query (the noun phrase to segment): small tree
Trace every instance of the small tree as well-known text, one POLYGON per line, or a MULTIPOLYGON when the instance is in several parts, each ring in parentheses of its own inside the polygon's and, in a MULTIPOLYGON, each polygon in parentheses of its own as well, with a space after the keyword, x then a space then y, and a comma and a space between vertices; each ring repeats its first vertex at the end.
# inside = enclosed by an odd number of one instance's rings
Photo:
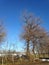
POLYGON ((5 27, 4 27, 2 22, 0 22, 0 45, 3 41, 4 42, 6 34, 5 29, 5 27))

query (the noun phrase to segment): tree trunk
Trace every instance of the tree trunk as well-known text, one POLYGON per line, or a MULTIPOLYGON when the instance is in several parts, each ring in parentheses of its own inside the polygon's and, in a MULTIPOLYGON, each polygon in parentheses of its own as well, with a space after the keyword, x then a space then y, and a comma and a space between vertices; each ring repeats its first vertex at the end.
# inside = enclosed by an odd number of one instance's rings
POLYGON ((3 56, 2 58, 2 65, 3 65, 3 56))
POLYGON ((14 65, 14 56, 12 54, 12 61, 14 65))
POLYGON ((27 41, 27 55, 29 52, 29 41, 27 41))

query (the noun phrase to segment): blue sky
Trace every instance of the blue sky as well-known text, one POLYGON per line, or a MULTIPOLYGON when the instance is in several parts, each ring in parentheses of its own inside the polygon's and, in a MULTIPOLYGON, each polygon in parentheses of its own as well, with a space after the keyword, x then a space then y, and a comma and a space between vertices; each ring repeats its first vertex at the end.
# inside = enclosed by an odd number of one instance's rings
POLYGON ((40 17, 43 21, 43 25, 42 25, 48 32, 49 30, 49 0, 0 0, 0 19, 4 21, 4 24, 7 31, 7 40, 9 43, 13 43, 17 44, 18 48, 18 51, 22 50, 23 43, 21 41, 20 43, 19 37, 20 39, 19 33, 20 35, 22 24, 21 19, 22 13, 25 9, 26 10, 30 13, 30 12, 34 13, 37 17, 40 17))

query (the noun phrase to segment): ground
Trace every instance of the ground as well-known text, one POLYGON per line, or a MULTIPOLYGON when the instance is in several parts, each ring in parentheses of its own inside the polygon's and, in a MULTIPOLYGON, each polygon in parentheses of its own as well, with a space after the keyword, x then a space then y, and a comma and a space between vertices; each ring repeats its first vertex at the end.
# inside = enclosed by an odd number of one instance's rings
MULTIPOLYGON (((5 63, 7 64, 4 63, 3 65, 49 65, 49 62, 21 62, 17 63, 13 63, 15 64, 11 63, 5 63)), ((0 64, 1 65, 3 64, 0 63, 0 64)))

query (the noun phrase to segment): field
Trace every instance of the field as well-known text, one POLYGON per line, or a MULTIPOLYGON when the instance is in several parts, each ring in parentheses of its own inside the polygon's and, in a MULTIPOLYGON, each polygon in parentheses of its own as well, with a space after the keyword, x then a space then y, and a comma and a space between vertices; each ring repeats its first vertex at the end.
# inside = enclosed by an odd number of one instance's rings
POLYGON ((0 65, 49 65, 49 61, 41 61, 41 59, 39 58, 34 58, 34 55, 30 55, 29 57, 25 55, 21 57, 17 56, 15 57, 14 55, 14 57, 10 55, 7 56, 1 57, 0 58, 0 65))
MULTIPOLYGON (((8 63, 2 65, 48 65, 49 65, 49 62, 42 62, 36 63, 38 62, 23 62, 19 63, 15 63, 14 64, 12 63, 8 63)), ((0 63, 0 64, 1 65, 3 64, 0 63)))

